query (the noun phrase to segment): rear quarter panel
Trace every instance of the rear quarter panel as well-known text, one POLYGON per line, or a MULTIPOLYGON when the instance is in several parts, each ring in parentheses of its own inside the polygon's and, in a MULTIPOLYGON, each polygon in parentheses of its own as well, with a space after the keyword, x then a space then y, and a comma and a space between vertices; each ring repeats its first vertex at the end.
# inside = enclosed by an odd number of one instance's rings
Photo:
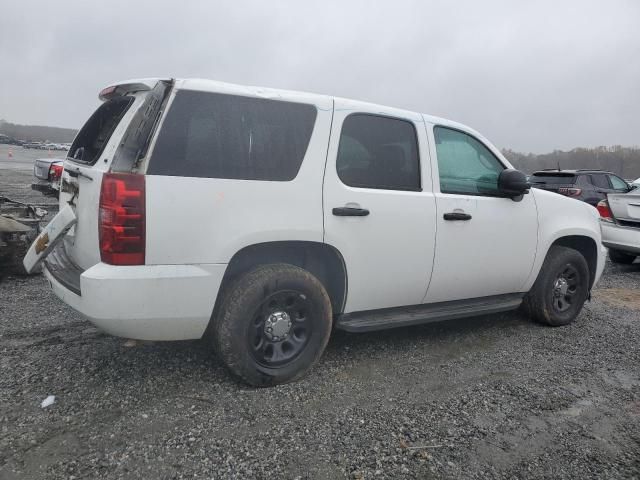
MULTIPOLYGON (((315 97, 307 102, 317 106, 316 123, 303 161, 297 176, 291 181, 264 181, 146 175, 146 216, 147 223, 146 264, 201 264, 228 263, 235 253, 249 245, 270 241, 293 240, 323 242, 322 185, 334 102, 327 96, 323 101, 315 97)), ((246 95, 256 92, 241 91, 246 95)), ((301 102, 305 98, 295 98, 301 102)))

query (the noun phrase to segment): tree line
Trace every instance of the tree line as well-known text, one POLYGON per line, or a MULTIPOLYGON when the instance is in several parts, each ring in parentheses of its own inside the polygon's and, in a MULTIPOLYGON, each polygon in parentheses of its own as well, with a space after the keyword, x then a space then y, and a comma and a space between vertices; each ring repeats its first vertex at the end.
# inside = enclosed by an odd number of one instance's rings
POLYGON ((64 143, 68 143, 72 142, 78 130, 73 129, 56 127, 14 124, 0 120, 0 134, 3 134, 16 140, 20 140, 28 142, 41 142, 64 143))
POLYGON ((640 177, 640 147, 625 147, 617 145, 608 147, 604 146, 592 148, 578 148, 568 151, 555 150, 551 153, 541 154, 524 154, 508 149, 503 149, 502 152, 515 167, 527 173, 532 173, 537 170, 548 169, 599 169, 613 172, 626 179, 635 179, 640 177))

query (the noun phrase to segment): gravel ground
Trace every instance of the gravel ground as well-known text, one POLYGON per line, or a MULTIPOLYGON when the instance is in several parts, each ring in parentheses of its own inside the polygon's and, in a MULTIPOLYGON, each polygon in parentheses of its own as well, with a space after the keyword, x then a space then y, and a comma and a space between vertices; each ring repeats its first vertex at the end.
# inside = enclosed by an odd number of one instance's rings
POLYGON ((640 478, 640 263, 629 266, 608 266, 594 296, 573 325, 553 329, 533 324, 516 312, 384 332, 357 335, 336 332, 320 364, 301 382, 269 389, 253 389, 234 381, 205 342, 132 342, 104 335, 53 296, 43 277, 7 278, 0 285, 0 479, 145 478, 562 478, 640 478), (53 405, 43 409, 39 404, 49 395, 57 396, 53 405))

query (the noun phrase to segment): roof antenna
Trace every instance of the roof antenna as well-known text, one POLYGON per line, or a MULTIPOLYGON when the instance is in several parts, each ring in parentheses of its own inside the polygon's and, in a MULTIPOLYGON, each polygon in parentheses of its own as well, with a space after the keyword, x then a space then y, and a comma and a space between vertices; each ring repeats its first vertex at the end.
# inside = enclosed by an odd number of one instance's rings
POLYGON ((558 171, 561 171, 559 159, 557 162, 557 167, 558 171))

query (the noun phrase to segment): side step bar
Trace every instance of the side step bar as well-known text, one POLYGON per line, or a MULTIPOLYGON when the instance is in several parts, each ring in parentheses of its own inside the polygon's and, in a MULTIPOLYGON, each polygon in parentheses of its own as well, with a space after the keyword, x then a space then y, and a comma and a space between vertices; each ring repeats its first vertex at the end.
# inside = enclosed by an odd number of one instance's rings
POLYGON ((340 316, 336 323, 336 328, 350 332, 364 332, 416 325, 453 319, 503 312, 517 309, 522 303, 524 292, 514 294, 500 295, 471 299, 436 303, 348 313, 340 316))

